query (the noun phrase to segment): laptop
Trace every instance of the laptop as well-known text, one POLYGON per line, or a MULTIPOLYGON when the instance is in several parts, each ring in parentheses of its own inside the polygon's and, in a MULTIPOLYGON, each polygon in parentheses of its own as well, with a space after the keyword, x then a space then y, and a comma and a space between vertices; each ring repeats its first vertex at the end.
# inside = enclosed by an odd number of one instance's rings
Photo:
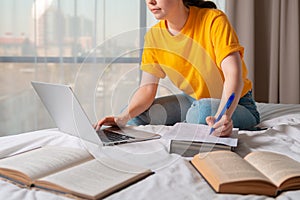
POLYGON ((68 134, 76 136, 90 142, 97 144, 101 144, 101 143, 105 146, 109 145, 113 145, 131 142, 136 142, 143 141, 160 138, 159 134, 147 132, 148 131, 137 130, 129 126, 129 127, 120 128, 116 127, 101 128, 99 131, 95 131, 92 124, 83 109, 70 86, 59 84, 55 84, 42 82, 32 81, 31 83, 36 92, 60 131, 68 134))

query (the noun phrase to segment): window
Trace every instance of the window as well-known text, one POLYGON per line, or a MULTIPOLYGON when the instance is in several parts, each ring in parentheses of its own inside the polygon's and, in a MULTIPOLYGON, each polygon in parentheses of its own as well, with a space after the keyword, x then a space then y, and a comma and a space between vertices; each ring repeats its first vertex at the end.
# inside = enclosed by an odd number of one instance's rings
MULTIPOLYGON (((129 3, 123 0, 21 0, 2 0, 1 4, 0 21, 0 68, 1 72, 0 77, 1 82, 0 91, 0 107, 1 111, 0 122, 0 135, 13 134, 54 126, 48 114, 30 85, 31 80, 68 84, 74 87, 78 97, 84 106, 88 104, 90 100, 86 100, 86 95, 89 95, 87 88, 93 91, 99 105, 99 116, 112 112, 103 104, 108 104, 108 99, 117 83, 122 84, 119 79, 124 78, 127 73, 138 73, 138 67, 141 41, 139 27, 146 26, 147 21, 142 17, 146 15, 145 1, 133 0, 129 3), (90 78, 85 73, 98 74, 102 72, 101 78, 91 85, 87 82, 90 78), (80 88, 76 81, 85 83, 80 88), (107 72, 113 72, 113 77, 107 72)), ((129 88, 136 87, 139 81, 126 79, 129 88)), ((99 117, 88 108, 90 117, 99 117)))

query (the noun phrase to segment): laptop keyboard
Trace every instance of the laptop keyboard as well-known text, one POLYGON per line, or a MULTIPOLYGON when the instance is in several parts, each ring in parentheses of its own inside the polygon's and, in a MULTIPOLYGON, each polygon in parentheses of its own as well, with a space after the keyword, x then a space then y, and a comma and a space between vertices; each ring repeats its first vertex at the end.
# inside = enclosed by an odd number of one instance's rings
POLYGON ((98 134, 103 142, 108 142, 121 141, 119 142, 131 139, 135 138, 133 137, 132 137, 125 135, 120 134, 105 130, 104 130, 100 132, 98 132, 98 134))

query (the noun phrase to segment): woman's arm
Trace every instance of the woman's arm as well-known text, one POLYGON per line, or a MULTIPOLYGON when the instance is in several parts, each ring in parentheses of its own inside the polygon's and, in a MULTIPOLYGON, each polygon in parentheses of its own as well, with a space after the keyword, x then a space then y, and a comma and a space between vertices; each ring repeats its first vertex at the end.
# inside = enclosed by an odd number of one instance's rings
POLYGON ((139 87, 137 90, 134 94, 129 104, 127 109, 122 112, 119 116, 109 116, 102 119, 98 121, 99 122, 94 125, 95 130, 99 130, 102 125, 115 126, 125 126, 126 124, 130 119, 135 117, 142 113, 150 107, 153 102, 155 98, 158 86, 159 78, 156 77, 146 72, 143 72, 142 77, 142 79, 139 87))
POLYGON ((206 119, 207 123, 215 128, 214 135, 221 136, 229 136, 232 132, 233 124, 231 118, 232 115, 237 106, 244 85, 242 77, 242 69, 241 58, 239 52, 234 52, 226 57, 222 62, 221 65, 225 79, 223 88, 223 92, 221 100, 218 111, 214 117, 211 116, 206 119), (219 121, 214 124, 214 121, 219 114, 226 103, 228 99, 232 93, 235 93, 235 98, 232 104, 220 121, 219 121))

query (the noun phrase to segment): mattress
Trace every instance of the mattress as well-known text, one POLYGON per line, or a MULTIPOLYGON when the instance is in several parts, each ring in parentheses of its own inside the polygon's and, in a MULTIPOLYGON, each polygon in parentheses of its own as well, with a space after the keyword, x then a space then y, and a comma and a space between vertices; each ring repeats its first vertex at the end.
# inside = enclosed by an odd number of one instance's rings
MULTIPOLYGON (((168 199, 172 200, 193 199, 273 199, 270 197, 251 195, 219 194, 214 192, 202 176, 193 168, 189 162, 189 158, 185 158, 175 154, 168 154, 168 147, 169 141, 162 139, 150 141, 120 145, 117 152, 111 151, 106 155, 131 163, 150 168, 155 172, 155 174, 105 198, 108 199, 168 199)), ((254 151, 263 150, 277 152, 287 155, 300 162, 300 104, 277 104, 257 103, 258 109, 261 114, 261 123, 258 125, 263 129, 255 131, 248 131, 240 130, 238 134, 239 142, 236 151, 239 155, 244 156, 250 152, 254 151)), ((41 146, 50 145, 67 146, 71 147, 86 148, 79 138, 63 133, 54 128, 52 129, 39 130, 15 135, 0 137, 0 158, 8 156, 41 146)), ((0 180, 0 199, 15 200, 24 199, 33 200, 37 199, 46 200, 51 200, 70 199, 69 197, 49 192, 38 190, 22 188, 6 181, 0 180)), ((149 125, 136 127, 161 134, 163 134, 171 129, 167 126, 154 126, 149 125)), ((299 199, 300 195, 300 190, 282 192, 276 199, 299 199)))

